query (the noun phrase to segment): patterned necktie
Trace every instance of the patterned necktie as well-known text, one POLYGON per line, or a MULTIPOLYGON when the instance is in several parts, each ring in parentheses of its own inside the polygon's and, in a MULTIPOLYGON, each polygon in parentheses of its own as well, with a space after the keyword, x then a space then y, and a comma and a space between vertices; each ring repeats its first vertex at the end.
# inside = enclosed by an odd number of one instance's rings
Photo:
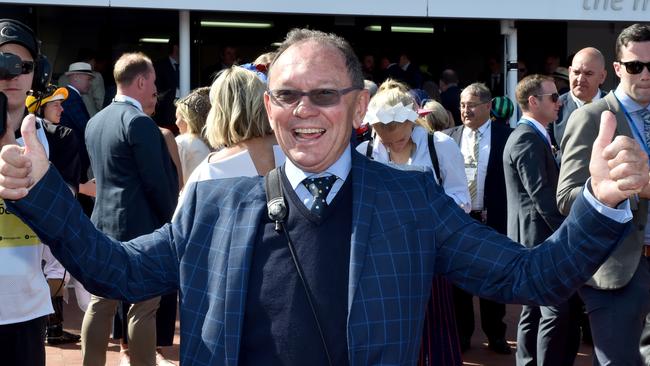
POLYGON ((474 179, 468 181, 468 188, 470 195, 472 201, 475 201, 477 193, 478 166, 479 146, 480 134, 479 136, 478 130, 471 130, 469 135, 470 137, 470 155, 468 161, 469 164, 475 168, 474 179))
POLYGON ((639 110, 638 113, 641 118, 643 122, 644 128, 644 136, 646 144, 646 145, 650 147, 650 111, 646 108, 639 110))
POLYGON ((326 199, 326 198, 337 178, 335 175, 328 176, 317 178, 308 178, 302 181, 302 183, 309 191, 314 197, 314 201, 311 208, 311 212, 321 217, 328 205, 326 199))

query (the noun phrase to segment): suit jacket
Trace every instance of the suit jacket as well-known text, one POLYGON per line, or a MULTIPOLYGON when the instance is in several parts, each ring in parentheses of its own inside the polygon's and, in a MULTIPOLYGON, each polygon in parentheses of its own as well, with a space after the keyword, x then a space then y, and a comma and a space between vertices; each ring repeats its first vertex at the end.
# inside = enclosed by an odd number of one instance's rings
POLYGON ((75 134, 79 140, 80 149, 79 147, 81 170, 81 182, 86 182, 88 179, 88 169, 90 166, 90 162, 84 138, 85 134, 85 130, 90 117, 83 100, 78 92, 69 86, 65 86, 68 91, 68 98, 61 104, 64 110, 61 115, 60 124, 70 128, 75 131, 75 134))
MULTIPOLYGON (((485 179, 484 196, 484 209, 487 210, 487 220, 486 224, 503 234, 507 234, 507 216, 506 193, 503 163, 503 154, 505 145, 512 130, 510 127, 493 122, 490 126, 491 130, 490 153, 487 168, 487 174, 485 179)), ((454 139, 460 148, 461 147, 462 133, 464 126, 462 125, 443 131, 454 139)))
POLYGON ((174 105, 174 101, 176 97, 176 90, 179 86, 178 73, 171 64, 169 57, 166 57, 153 64, 156 72, 156 84, 159 95, 159 100, 156 106, 156 112, 153 117, 157 124, 164 127, 173 126, 175 131, 175 113, 176 109, 174 105))
POLYGON ((120 240, 128 240, 140 235, 151 232, 170 220, 177 202, 178 192, 178 177, 161 132, 151 119, 129 102, 114 102, 97 114, 89 121, 86 136, 91 161, 97 184, 97 192, 95 204, 91 219, 100 230, 120 240))
MULTIPOLYGON (((568 220, 545 244, 531 251, 473 220, 448 197, 436 183, 431 173, 395 170, 353 152, 351 171, 353 210, 347 306, 348 310, 348 336, 346 340, 351 365, 414 365, 418 359, 425 306, 430 296, 432 273, 443 274, 462 288, 480 296, 508 303, 550 304, 562 301, 587 279, 626 233, 628 225, 617 223, 599 214, 582 198, 578 199, 568 220)), ((249 275, 257 231, 267 215, 264 182, 261 177, 201 181, 187 187, 186 200, 172 222, 151 234, 123 243, 101 234, 82 214, 70 195, 60 193, 66 188, 54 168, 20 201, 8 201, 11 211, 31 226, 67 269, 94 294, 136 302, 180 288, 181 336, 180 364, 237 365, 249 275)))
POLYGON ((504 151, 503 160, 507 197, 507 229, 508 237, 528 247, 532 247, 542 242, 559 228, 565 217, 558 210, 555 198, 559 171, 550 147, 546 139, 537 132, 531 125, 521 123, 516 127, 508 139, 504 151))
MULTIPOLYGON (((598 133, 601 113, 605 110, 610 110, 616 115, 617 125, 615 134, 633 137, 629 124, 621 107, 612 91, 602 99, 578 109, 572 113, 568 121, 565 133, 561 145, 563 153, 558 185, 557 201, 560 212, 566 215, 572 210, 572 205, 589 176, 589 165, 592 146, 598 133)), ((633 214, 633 232, 599 269, 588 284, 596 288, 605 289, 615 289, 625 286, 632 277, 640 261, 643 244, 648 212, 648 202, 646 199, 630 200, 633 214)))
POLYGON ((79 144, 79 140, 74 131, 67 127, 42 120, 44 129, 49 146, 49 160, 59 172, 68 185, 73 188, 76 193, 78 191, 80 180, 80 167, 79 144))
POLYGON ((462 126, 462 122, 460 114, 460 98, 461 90, 459 86, 453 85, 444 91, 440 93, 440 103, 449 111, 450 111, 454 119, 454 126, 462 126))

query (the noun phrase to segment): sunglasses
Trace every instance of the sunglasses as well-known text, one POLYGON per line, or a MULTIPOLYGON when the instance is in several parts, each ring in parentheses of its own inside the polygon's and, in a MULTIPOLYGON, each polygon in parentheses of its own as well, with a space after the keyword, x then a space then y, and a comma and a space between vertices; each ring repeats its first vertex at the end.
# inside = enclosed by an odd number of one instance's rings
POLYGON ((538 98, 542 98, 544 96, 550 96, 551 101, 554 103, 555 103, 559 100, 559 96, 560 97, 558 93, 544 93, 546 94, 533 95, 538 98))
POLYGON ((317 106, 324 107, 336 105, 340 102, 341 96, 355 90, 360 90, 363 88, 355 87, 350 87, 343 89, 327 89, 327 88, 304 91, 292 89, 280 89, 268 90, 267 92, 272 102, 278 106, 289 107, 294 105, 300 101, 303 96, 307 96, 311 103, 317 106))
POLYGON ((632 74, 640 74, 643 70, 644 67, 648 69, 649 72, 650 70, 650 62, 646 62, 646 63, 639 61, 629 61, 627 62, 619 61, 619 64, 624 65, 627 72, 627 73, 632 74))
POLYGON ((34 61, 22 61, 21 66, 21 73, 23 74, 27 74, 31 73, 34 69, 35 64, 34 61))

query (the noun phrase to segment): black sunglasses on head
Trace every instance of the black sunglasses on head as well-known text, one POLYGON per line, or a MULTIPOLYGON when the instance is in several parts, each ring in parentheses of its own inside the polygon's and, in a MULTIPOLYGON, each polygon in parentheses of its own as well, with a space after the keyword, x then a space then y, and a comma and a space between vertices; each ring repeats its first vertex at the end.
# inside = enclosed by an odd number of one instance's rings
POLYGON ((546 93, 544 94, 534 95, 535 97, 540 98, 541 98, 548 95, 553 103, 555 103, 559 100, 559 96, 560 97, 558 93, 546 93))
POLYGON ((644 67, 646 67, 650 73, 650 62, 632 61, 625 62, 621 61, 618 63, 624 66, 628 74, 640 74, 643 70, 644 67))
POLYGON ((358 87, 350 87, 343 89, 327 89, 327 88, 304 91, 292 89, 276 89, 267 91, 272 102, 277 105, 286 107, 295 105, 303 96, 307 96, 312 104, 323 107, 337 105, 340 101, 341 96, 355 90, 362 90, 358 87))

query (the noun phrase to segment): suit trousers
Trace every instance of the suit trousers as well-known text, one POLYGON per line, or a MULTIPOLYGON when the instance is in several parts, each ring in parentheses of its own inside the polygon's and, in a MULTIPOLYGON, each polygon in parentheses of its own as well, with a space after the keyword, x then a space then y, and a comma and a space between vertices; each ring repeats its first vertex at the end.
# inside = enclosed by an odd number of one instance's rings
MULTIPOLYGON (((92 295, 91 299, 83 319, 81 333, 83 366, 105 365, 107 345, 110 334, 113 318, 116 312, 119 301, 92 295)), ((155 358, 156 340, 156 311, 159 305, 160 297, 156 297, 151 299, 132 305, 128 313, 128 323, 129 353, 132 366, 152 366, 156 364, 155 358)))
MULTIPOLYGON (((473 333, 475 325, 474 318, 473 295, 453 285, 453 297, 456 319, 461 347, 469 347, 471 342, 471 337, 473 333)), ((503 321, 506 311, 505 305, 491 300, 480 298, 481 327, 490 342, 505 338, 506 325, 503 321)))
POLYGON ((571 314, 569 300, 557 306, 523 306, 518 326, 517 337, 516 366, 539 366, 543 365, 554 366, 571 366, 574 362, 577 350, 576 344, 579 344, 579 332, 569 329, 572 323, 570 321, 571 314), (578 342, 573 339, 577 336, 578 342))
POLYGON ((594 365, 638 366, 643 364, 639 350, 640 338, 645 318, 650 310, 650 274, 648 270, 648 262, 643 258, 634 275, 627 285, 619 289, 607 290, 596 289, 589 286, 584 286, 578 291, 585 304, 591 326, 594 348, 594 365))
MULTIPOLYGON (((646 316, 645 321, 644 328, 642 332, 640 346, 641 356, 643 360, 643 365, 650 365, 650 312, 646 316)), ((645 257, 642 261, 644 261, 650 269, 650 257, 645 257)))

